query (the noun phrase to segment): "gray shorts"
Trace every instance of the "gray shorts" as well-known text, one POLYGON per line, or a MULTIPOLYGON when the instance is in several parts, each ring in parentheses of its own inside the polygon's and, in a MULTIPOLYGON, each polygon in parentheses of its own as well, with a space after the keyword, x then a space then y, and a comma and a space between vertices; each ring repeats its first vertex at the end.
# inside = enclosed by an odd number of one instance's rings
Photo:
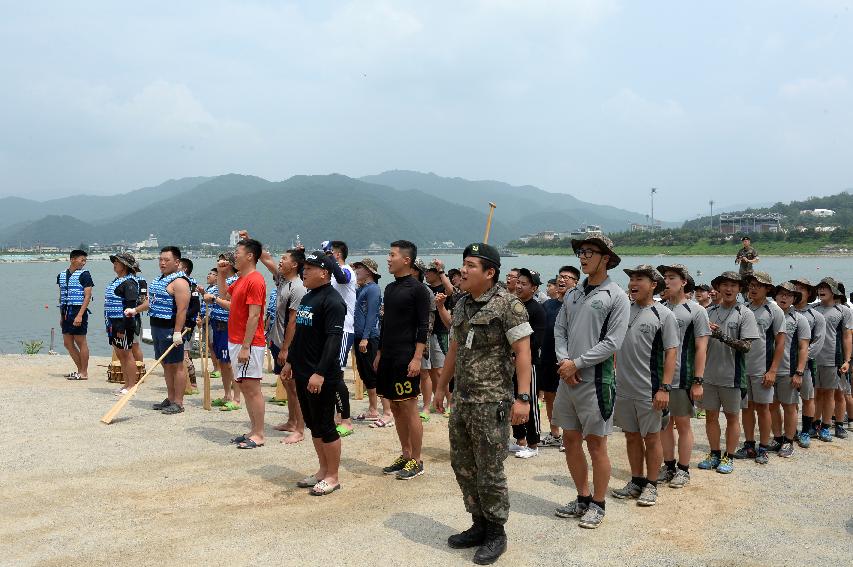
POLYGON ((834 390, 839 388, 839 377, 836 366, 818 366, 818 374, 815 381, 815 387, 818 389, 834 390))
POLYGON ((794 405, 798 404, 800 397, 800 391, 792 386, 792 376, 777 376, 774 388, 775 392, 774 396, 776 401, 788 405, 794 405))
POLYGON ((635 400, 617 397, 615 402, 613 420, 614 424, 621 428, 624 432, 635 433, 639 433, 644 437, 651 433, 656 433, 660 431, 662 426, 662 412, 654 409, 653 404, 651 400, 635 400))
POLYGON ((803 401, 811 400, 815 398, 814 377, 811 369, 814 365, 810 362, 805 369, 800 391, 800 396, 803 401))
POLYGON ((445 356, 448 348, 449 335, 445 334, 438 335, 433 333, 430 337, 428 346, 429 352, 429 356, 422 359, 422 370, 437 369, 443 368, 445 360, 445 356))
POLYGON ((583 438, 589 435, 606 436, 611 433, 613 424, 613 408, 614 388, 606 386, 602 388, 602 393, 605 399, 600 401, 595 382, 582 382, 574 386, 569 386, 561 380, 558 387, 553 407, 553 422, 564 430, 581 431, 583 438), (606 419, 602 413, 602 408, 609 411, 606 419))
POLYGON ((705 383, 703 386, 703 398, 700 404, 702 408, 707 411, 719 411, 721 407, 724 413, 732 414, 736 414, 740 413, 743 399, 741 388, 721 386, 705 383))
MULTIPOLYGON (((771 404, 774 398, 774 387, 765 387, 762 385, 763 379, 763 375, 761 376, 749 376, 747 382, 747 395, 743 402, 742 407, 746 409, 748 400, 749 401, 760 404, 771 404)), ((777 380, 779 379, 777 375, 777 380)))
POLYGON ((689 390, 677 388, 679 389, 673 389, 670 393, 669 404, 668 408, 672 417, 693 417, 694 413, 694 407, 693 402, 690 397, 689 390))

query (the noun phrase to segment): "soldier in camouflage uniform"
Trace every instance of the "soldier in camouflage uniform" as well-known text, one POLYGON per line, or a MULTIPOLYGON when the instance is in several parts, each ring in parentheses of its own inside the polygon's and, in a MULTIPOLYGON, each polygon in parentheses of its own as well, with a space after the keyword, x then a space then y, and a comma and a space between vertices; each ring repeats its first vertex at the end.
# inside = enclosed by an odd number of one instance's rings
POLYGON ((451 463, 463 495, 466 510, 473 515, 473 527, 448 539, 448 545, 454 549, 479 547, 474 557, 476 564, 491 564, 506 550, 506 536, 503 527, 509 514, 509 499, 503 463, 507 453, 506 444, 509 423, 520 424, 528 420, 531 400, 529 394, 531 371, 530 337, 532 331, 524 305, 499 284, 500 255, 494 247, 477 242, 464 250, 461 287, 466 293, 453 310, 451 341, 435 396, 436 408, 442 412, 450 377, 455 376, 455 403, 449 424, 451 463), (514 395, 512 380, 514 370, 517 377, 519 395, 514 395))

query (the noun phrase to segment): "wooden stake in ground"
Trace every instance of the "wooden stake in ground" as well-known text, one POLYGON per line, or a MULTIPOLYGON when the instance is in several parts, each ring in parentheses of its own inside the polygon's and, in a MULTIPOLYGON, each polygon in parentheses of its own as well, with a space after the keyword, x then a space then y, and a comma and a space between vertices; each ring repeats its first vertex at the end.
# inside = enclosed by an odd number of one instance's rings
POLYGON ((489 238, 491 225, 494 211, 496 207, 496 204, 492 202, 489 202, 489 207, 490 207, 484 236, 483 241, 484 244, 487 244, 489 238))
MULTIPOLYGON (((355 399, 362 400, 364 395, 364 389, 363 382, 358 371, 356 362, 354 348, 351 354, 352 369, 354 378, 355 399)), ((357 344, 355 348, 358 348, 357 344)))
POLYGON ((202 335, 203 345, 202 349, 203 357, 203 377, 204 381, 203 404, 203 409, 207 410, 211 410, 211 382, 209 370, 209 352, 208 348, 209 342, 209 309, 205 313, 204 325, 202 335))
POLYGON ((287 392, 281 379, 281 375, 276 375, 276 389, 275 394, 272 400, 274 402, 283 402, 287 401, 287 392))
MULTIPOLYGON (((133 387, 129 389, 127 393, 123 395, 101 419, 100 421, 105 424, 110 424, 118 414, 136 394, 140 385, 144 382, 154 369, 158 367, 166 357, 175 347, 173 342, 166 350, 156 361, 152 366, 137 382, 133 387)), ((182 336, 187 333, 189 329, 184 329, 182 336)))

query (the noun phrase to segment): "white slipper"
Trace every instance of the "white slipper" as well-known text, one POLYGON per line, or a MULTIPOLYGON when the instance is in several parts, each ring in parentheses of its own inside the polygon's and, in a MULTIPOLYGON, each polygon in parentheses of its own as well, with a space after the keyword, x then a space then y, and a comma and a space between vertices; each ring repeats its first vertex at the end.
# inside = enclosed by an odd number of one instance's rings
POLYGON ((335 491, 341 488, 341 484, 331 485, 324 480, 320 480, 322 481, 317 482, 311 490, 310 494, 314 496, 322 496, 330 494, 335 491))

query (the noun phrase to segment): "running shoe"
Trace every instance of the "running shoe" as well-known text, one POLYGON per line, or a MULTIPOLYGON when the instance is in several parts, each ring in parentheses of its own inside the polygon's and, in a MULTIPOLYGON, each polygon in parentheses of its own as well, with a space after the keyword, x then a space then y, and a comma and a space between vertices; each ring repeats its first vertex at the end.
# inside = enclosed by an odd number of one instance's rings
POLYGON ((113 393, 115 396, 120 397, 124 395, 128 392, 128 388, 120 388, 116 390, 113 393))
POLYGON ((508 452, 516 453, 526 448, 525 446, 518 445, 517 443, 509 442, 507 448, 508 452))
POLYGON ((729 474, 733 472, 733 460, 729 455, 725 455, 727 456, 722 457, 716 469, 717 472, 723 474, 729 474))
POLYGON ((619 499, 639 498, 643 491, 643 489, 632 481, 629 481, 622 489, 611 489, 611 495, 616 498, 619 499))
POLYGON ((586 512, 589 504, 581 503, 576 499, 571 501, 566 505, 555 508, 555 515, 562 518, 582 517, 586 512))
POLYGON ((590 503, 586 511, 581 518, 578 526, 589 529, 594 529, 600 526, 603 521, 606 511, 594 503, 590 503))
POLYGON ((562 440, 560 437, 552 435, 551 433, 547 433, 540 441, 539 445, 543 447, 560 447, 562 440))
POLYGON ((768 444, 767 450, 770 452, 778 452, 781 447, 781 443, 775 439, 771 439, 768 444))
POLYGON ((561 441, 561 443, 559 447, 559 452, 564 453, 565 453, 565 447, 561 441))
POLYGON ((798 445, 802 448, 809 448, 811 439, 810 435, 805 431, 799 433, 796 439, 798 445))
POLYGON ((793 443, 789 442, 782 443, 782 445, 778 453, 779 457, 787 458, 791 457, 794 451, 793 443))
POLYGON ((689 472, 681 469, 677 469, 672 479, 668 485, 671 488, 682 488, 688 484, 690 480, 689 472))
POLYGON ((167 407, 161 410, 161 413, 167 415, 173 415, 185 412, 182 406, 172 403, 167 407))
POLYGON ((167 407, 171 405, 171 401, 167 398, 162 401, 163 402, 152 404, 152 409, 161 411, 167 407))
POLYGON ((755 459, 757 456, 757 452, 755 446, 751 446, 743 445, 732 456, 736 459, 755 459))
POLYGON ((421 475, 424 474, 424 470, 423 463, 416 461, 413 459, 409 459, 404 465, 402 469, 395 475, 398 480, 409 480, 421 475))
POLYGON ((664 463, 659 470, 658 478, 657 481, 661 483, 669 483, 674 477, 676 473, 668 468, 664 463))
POLYGON ((383 468, 383 474, 389 475, 393 475, 401 471, 408 461, 403 455, 401 455, 395 459, 392 464, 388 466, 383 468))
POLYGON ((819 439, 819 433, 816 427, 817 426, 812 425, 809 432, 809 435, 811 439, 819 439))
POLYGON ((708 453, 703 461, 698 464, 698 468, 704 470, 708 470, 715 469, 719 466, 721 461, 721 457, 713 454, 714 453, 708 453))
POLYGON ((846 432, 842 424, 837 424, 836 423, 835 428, 834 436, 841 439, 846 439, 848 436, 847 430, 846 432))
POLYGON ((528 459, 538 456, 539 453, 538 448, 524 447, 522 450, 515 453, 515 458, 528 459))
POLYGON ((655 485, 649 483, 643 488, 642 492, 637 500, 637 505, 639 506, 648 507, 656 505, 657 493, 657 489, 655 485))
POLYGON ((758 464, 768 464, 769 460, 768 455, 768 451, 761 447, 759 447, 756 456, 754 460, 758 464))
POLYGON ((826 427, 822 427, 819 432, 819 440, 823 442, 832 442, 832 434, 828 426, 826 427))

